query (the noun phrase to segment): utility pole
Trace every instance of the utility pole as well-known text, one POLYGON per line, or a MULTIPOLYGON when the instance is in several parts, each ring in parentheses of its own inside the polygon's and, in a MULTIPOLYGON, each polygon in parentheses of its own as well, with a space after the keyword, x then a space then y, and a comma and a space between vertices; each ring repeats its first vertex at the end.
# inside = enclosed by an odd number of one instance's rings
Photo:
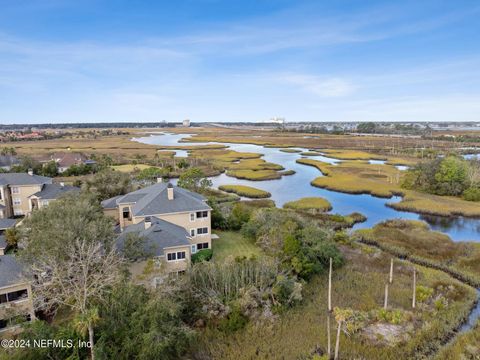
POLYGON ((390 267, 389 282, 391 285, 393 281, 393 258, 391 258, 390 267))
POLYGON ((415 308, 416 306, 416 270, 414 267, 413 274, 413 295, 412 304, 412 308, 415 308))
POLYGON ((328 295, 328 301, 327 322, 327 351, 328 357, 330 360, 331 356, 331 339, 330 318, 332 310, 331 292, 332 288, 332 272, 333 268, 332 263, 332 259, 330 256, 329 263, 329 274, 328 295))

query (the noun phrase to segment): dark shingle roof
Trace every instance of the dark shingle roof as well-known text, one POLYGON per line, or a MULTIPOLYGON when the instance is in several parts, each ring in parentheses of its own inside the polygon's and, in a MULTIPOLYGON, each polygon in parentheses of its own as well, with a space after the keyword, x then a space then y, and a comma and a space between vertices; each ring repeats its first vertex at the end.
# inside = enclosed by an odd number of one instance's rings
POLYGON ((101 204, 101 206, 105 209, 113 209, 117 207, 117 202, 116 204, 117 199, 118 199, 124 195, 119 195, 102 201, 101 204))
POLYGON ((35 196, 42 199, 56 199, 62 195, 68 192, 74 191, 77 192, 81 190, 77 187, 66 185, 63 186, 59 184, 45 184, 42 188, 42 190, 30 196, 35 196))
MULTIPOLYGON (((167 189, 168 185, 165 183, 158 183, 130 193, 116 199, 116 204, 121 206, 121 204, 133 203, 132 212, 134 216, 149 216, 161 214, 191 211, 209 210, 210 208, 206 203, 203 196, 179 187, 173 186, 174 196, 174 200, 169 200, 167 196, 167 189)), ((103 201, 102 205, 106 208, 105 204, 111 204, 114 198, 103 201)))
POLYGON ((121 251, 123 250, 125 241, 129 233, 136 233, 140 236, 146 238, 145 250, 152 251, 154 256, 160 256, 164 255, 164 249, 169 247, 190 245, 187 231, 182 227, 152 216, 151 221, 151 226, 145 230, 145 222, 143 221, 137 224, 131 225, 125 228, 121 235, 118 237, 117 244, 117 248, 121 251))
POLYGON ((16 220, 14 219, 4 218, 6 219, 0 219, 0 230, 4 230, 12 227, 16 224, 16 220))
POLYGON ((3 287, 15 284, 22 281, 23 276, 22 272, 23 268, 16 260, 13 256, 7 255, 2 255, 0 258, 0 288, 3 287))
POLYGON ((52 184, 52 178, 36 175, 30 175, 26 173, 0 173, 0 185, 31 185, 52 184))

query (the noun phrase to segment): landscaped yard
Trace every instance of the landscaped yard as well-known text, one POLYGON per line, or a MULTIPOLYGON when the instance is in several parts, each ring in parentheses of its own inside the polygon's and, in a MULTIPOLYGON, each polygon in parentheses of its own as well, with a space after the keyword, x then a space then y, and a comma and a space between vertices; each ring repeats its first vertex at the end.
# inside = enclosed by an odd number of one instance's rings
POLYGON ((212 240, 213 254, 214 260, 218 260, 223 259, 229 256, 244 256, 249 257, 253 255, 260 255, 261 251, 260 248, 237 232, 227 231, 215 231, 219 238, 212 240))

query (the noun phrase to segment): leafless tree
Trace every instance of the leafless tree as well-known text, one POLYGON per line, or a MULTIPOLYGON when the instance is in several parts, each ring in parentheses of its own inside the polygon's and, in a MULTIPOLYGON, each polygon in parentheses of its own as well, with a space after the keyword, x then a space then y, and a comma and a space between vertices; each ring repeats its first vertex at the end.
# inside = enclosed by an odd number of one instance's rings
POLYGON ((113 246, 114 236, 111 223, 92 200, 85 197, 68 196, 53 203, 46 208, 35 212, 25 222, 21 228, 21 257, 26 264, 31 276, 34 280, 33 289, 35 309, 54 313, 59 307, 69 308, 75 315, 75 327, 79 333, 84 334, 88 332, 91 349, 91 358, 94 359, 94 326, 98 318, 97 304, 105 299, 109 289, 120 279, 121 266, 123 261, 113 246))

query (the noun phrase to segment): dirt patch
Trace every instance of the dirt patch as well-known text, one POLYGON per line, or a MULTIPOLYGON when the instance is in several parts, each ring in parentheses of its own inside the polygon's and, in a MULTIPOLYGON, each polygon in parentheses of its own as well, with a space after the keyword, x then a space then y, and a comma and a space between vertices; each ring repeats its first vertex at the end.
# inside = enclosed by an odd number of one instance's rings
POLYGON ((375 323, 363 329, 362 333, 364 337, 365 337, 374 344, 381 345, 386 345, 391 346, 395 345, 399 343, 408 341, 410 337, 411 325, 400 325, 384 323, 375 323))

